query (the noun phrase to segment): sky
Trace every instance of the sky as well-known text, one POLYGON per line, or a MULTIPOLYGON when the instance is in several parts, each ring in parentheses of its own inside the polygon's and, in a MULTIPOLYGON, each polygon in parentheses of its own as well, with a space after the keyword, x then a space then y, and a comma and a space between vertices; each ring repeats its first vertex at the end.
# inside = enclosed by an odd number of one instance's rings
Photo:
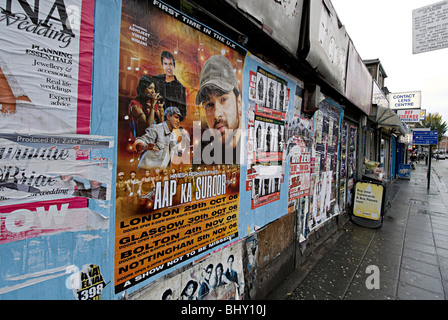
POLYGON ((385 86, 393 93, 413 91, 421 91, 422 97, 422 109, 426 109, 428 113, 439 113, 448 124, 448 48, 413 55, 412 50, 412 11, 442 1, 434 0, 331 0, 341 22, 344 26, 356 49, 363 60, 379 58, 387 75, 385 86))

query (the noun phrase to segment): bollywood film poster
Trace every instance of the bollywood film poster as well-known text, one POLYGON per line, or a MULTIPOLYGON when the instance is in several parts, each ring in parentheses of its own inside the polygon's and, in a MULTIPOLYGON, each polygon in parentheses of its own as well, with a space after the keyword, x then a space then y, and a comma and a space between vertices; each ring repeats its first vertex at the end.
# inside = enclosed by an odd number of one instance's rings
POLYGON ((192 262, 185 271, 173 273, 165 276, 153 282, 145 293, 137 299, 147 300, 243 300, 245 284, 243 270, 243 241, 236 241, 236 242, 225 246, 212 252, 213 253, 192 262))
POLYGON ((117 293, 156 275, 238 237, 238 206, 240 170, 241 82, 246 52, 240 47, 212 29, 159 1, 136 1, 123 2, 121 28, 119 84, 119 120, 116 201, 115 289, 117 293))
POLYGON ((0 0, 0 129, 4 131, 37 134, 47 133, 56 134, 90 134, 91 89, 92 83, 93 27, 95 1, 86 0, 56 0, 40 1, 0 0))

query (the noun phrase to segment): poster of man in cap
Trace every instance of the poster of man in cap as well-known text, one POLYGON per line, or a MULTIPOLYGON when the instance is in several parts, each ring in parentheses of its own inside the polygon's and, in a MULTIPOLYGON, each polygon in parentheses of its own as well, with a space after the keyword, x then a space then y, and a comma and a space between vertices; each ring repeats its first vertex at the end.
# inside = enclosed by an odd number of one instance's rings
MULTIPOLYGON (((230 61, 225 57, 221 55, 214 55, 207 60, 202 69, 200 79, 200 88, 196 97, 196 104, 200 105, 204 108, 207 125, 214 139, 211 143, 216 145, 215 152, 222 154, 215 159, 222 164, 235 163, 239 162, 239 149, 241 133, 241 123, 242 101, 238 81, 230 61)), ((208 156, 208 154, 203 154, 203 156, 208 156)))
POLYGON ((144 279, 131 270, 134 262, 141 260, 138 274, 148 274, 152 276, 189 258, 200 248, 210 249, 222 243, 230 241, 238 237, 238 198, 240 181, 241 101, 243 71, 246 51, 237 44, 226 38, 213 36, 217 33, 197 20, 192 27, 190 17, 160 1, 149 2, 141 0, 137 0, 124 4, 122 8, 120 50, 119 108, 117 170, 125 179, 133 174, 140 185, 135 185, 139 192, 130 196, 120 195, 120 204, 117 208, 115 225, 117 238, 115 252, 116 291, 120 292, 144 279), (212 228, 205 225, 215 221, 212 228))

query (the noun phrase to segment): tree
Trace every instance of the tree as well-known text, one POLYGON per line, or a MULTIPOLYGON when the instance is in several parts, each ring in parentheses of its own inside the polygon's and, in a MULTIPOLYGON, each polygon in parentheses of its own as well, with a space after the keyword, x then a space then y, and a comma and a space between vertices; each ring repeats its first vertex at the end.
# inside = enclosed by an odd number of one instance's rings
POLYGON ((426 116, 426 120, 421 121, 421 127, 424 128, 431 128, 431 131, 438 131, 438 141, 441 142, 445 134, 448 130, 448 125, 444 120, 443 122, 442 116, 438 114, 440 113, 436 113, 432 114, 430 113, 426 116))

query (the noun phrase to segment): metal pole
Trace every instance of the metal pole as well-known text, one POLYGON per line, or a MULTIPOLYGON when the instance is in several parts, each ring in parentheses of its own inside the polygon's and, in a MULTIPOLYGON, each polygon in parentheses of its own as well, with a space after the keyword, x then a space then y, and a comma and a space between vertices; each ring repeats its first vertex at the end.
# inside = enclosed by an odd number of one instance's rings
POLYGON ((430 187, 430 174, 432 159, 432 149, 430 144, 429 147, 429 160, 428 164, 427 179, 427 188, 429 191, 430 187))

